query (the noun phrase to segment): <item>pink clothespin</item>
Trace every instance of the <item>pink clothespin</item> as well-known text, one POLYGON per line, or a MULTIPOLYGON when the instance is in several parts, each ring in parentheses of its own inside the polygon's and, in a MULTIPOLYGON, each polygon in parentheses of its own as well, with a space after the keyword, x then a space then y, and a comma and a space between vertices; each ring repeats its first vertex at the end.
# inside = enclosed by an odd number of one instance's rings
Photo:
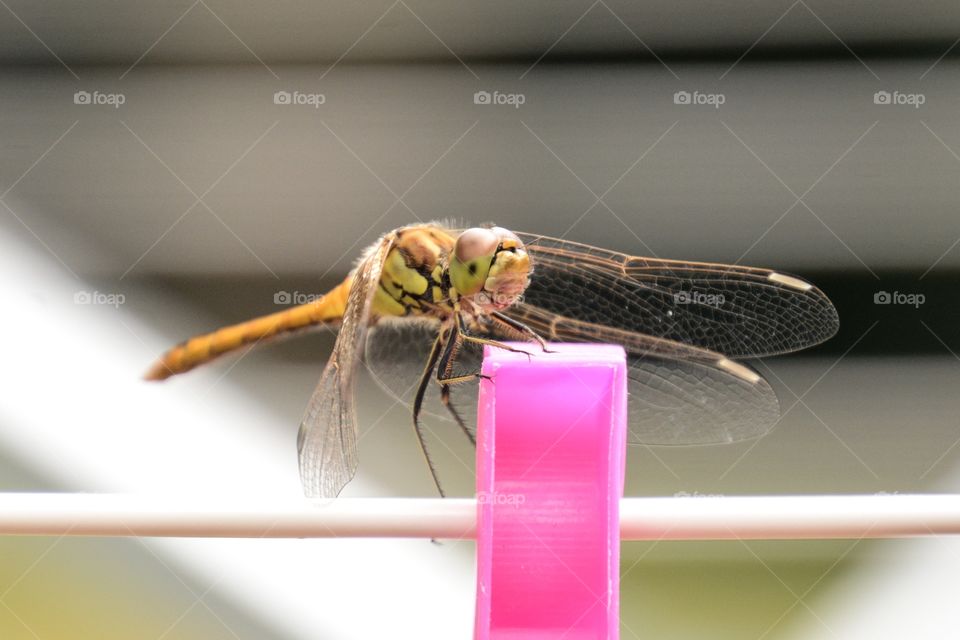
POLYGON ((619 501, 623 493, 626 434, 626 363, 623 348, 614 345, 550 344, 555 353, 543 353, 528 344, 512 346, 533 352, 533 356, 487 347, 483 364, 479 406, 477 454, 478 523, 477 527, 478 581, 475 635, 476 640, 578 639, 615 640, 619 637, 619 501))

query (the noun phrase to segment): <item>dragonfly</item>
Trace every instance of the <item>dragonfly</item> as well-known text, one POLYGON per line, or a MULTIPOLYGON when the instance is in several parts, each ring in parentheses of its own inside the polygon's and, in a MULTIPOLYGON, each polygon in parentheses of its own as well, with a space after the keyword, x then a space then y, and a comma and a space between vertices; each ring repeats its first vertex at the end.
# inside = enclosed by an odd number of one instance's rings
POLYGON ((356 379, 363 366, 390 395, 411 405, 415 434, 439 495, 445 495, 426 443, 423 417, 447 415, 475 445, 475 420, 461 409, 476 397, 483 347, 517 350, 517 343, 530 343, 529 358, 549 349, 550 342, 594 342, 622 344, 628 356, 628 441, 640 445, 700 445, 738 442, 764 435, 781 419, 778 398, 769 383, 753 368, 736 360, 771 356, 807 348, 829 339, 839 328, 838 312, 824 292, 799 277, 762 268, 634 256, 539 234, 516 232, 492 225, 462 229, 440 222, 405 226, 384 234, 363 253, 356 265, 339 285, 315 300, 192 338, 165 352, 145 374, 148 380, 163 380, 240 349, 325 326, 339 329, 334 347, 301 421, 297 442, 301 483, 307 497, 335 498, 355 475, 359 465, 356 379))

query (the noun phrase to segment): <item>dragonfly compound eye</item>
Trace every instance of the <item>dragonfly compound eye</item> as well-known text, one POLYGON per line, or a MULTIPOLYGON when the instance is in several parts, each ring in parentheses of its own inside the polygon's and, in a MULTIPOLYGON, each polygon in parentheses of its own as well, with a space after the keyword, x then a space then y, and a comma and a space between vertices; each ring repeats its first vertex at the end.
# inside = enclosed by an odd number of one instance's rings
POLYGON ((484 308, 503 309, 515 303, 523 293, 529 281, 530 261, 522 243, 515 234, 503 227, 469 229, 458 237, 453 254, 450 258, 450 278, 453 285, 461 295, 472 298, 474 302, 484 308))
POLYGON ((449 272, 452 284, 459 294, 465 296, 475 295, 483 289, 491 267, 501 241, 500 237, 491 229, 473 228, 467 230, 460 234, 456 241, 453 254, 450 258, 449 272))

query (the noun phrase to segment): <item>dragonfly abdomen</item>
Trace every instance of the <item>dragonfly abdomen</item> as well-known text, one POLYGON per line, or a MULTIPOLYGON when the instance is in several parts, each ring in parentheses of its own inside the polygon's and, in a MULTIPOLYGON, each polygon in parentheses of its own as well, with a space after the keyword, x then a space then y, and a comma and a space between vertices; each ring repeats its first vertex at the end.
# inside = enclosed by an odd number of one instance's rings
POLYGON ((210 333, 193 337, 171 349, 152 365, 145 376, 146 380, 161 380, 190 370, 229 352, 273 338, 293 335, 307 328, 338 323, 344 314, 351 281, 350 277, 325 295, 313 301, 264 316, 219 329, 210 333))

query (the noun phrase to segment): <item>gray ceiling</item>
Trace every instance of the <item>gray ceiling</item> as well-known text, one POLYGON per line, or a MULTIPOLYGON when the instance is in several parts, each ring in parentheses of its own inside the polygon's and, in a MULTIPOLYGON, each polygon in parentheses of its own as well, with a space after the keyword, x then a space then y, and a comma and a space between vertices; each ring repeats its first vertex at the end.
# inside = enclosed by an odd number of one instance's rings
POLYGON ((361 248, 383 231, 412 222, 450 217, 471 222, 488 221, 647 255, 829 269, 937 268, 960 265, 960 250, 949 251, 960 232, 956 204, 960 199, 960 92, 957 62, 946 59, 927 73, 928 64, 865 60, 867 67, 853 59, 799 64, 671 65, 675 77, 660 65, 537 65, 521 80, 527 65, 343 65, 323 78, 316 67, 271 66, 279 80, 263 67, 139 67, 119 81, 123 68, 77 69, 79 82, 61 68, 0 72, 0 193, 19 217, 0 216, 0 224, 34 242, 36 235, 72 269, 106 275, 161 273, 343 273, 361 248), (319 107, 273 104, 275 90, 322 93, 327 101, 319 107), (876 90, 924 93, 923 107, 873 104, 876 90), (676 90, 723 93, 722 107, 673 104, 676 90), (477 89, 525 95, 523 107, 473 104, 477 89), (122 107, 73 104, 77 89, 124 95, 122 107))
POLYGON ((960 198, 960 85, 951 46, 960 30, 960 3, 841 2, 675 3, 588 2, 567 3, 325 2, 248 3, 206 0, 151 4, 115 2, 7 2, 0 12, 0 163, 0 226, 55 255, 72 270, 110 277, 156 273, 343 273, 360 247, 385 230, 422 219, 494 220, 505 225, 657 256, 856 271, 960 267, 956 203, 960 198), (473 104, 476 91, 522 94, 523 107, 473 104), (924 95, 923 107, 873 104, 876 91, 924 95), (722 107, 674 104, 677 91, 723 94, 722 107), (273 104, 276 91, 324 95, 320 107, 273 104), (123 106, 75 104, 77 92, 123 95, 123 106), (762 54, 770 48, 797 48, 793 58, 773 62, 762 54), (604 54, 648 57, 602 59, 604 54))
POLYGON ((434 60, 516 57, 537 58, 549 50, 553 56, 590 55, 647 56, 647 46, 661 56, 688 54, 710 55, 722 50, 735 57, 757 42, 759 52, 770 47, 841 48, 840 40, 854 50, 895 53, 905 47, 945 48, 960 34, 960 4, 944 0, 922 2, 815 0, 696 2, 605 0, 566 2, 496 0, 468 3, 427 0, 321 1, 251 2, 247 0, 177 0, 172 2, 52 1, 7 0, 0 9, 0 60, 10 63, 51 63, 58 55, 67 65, 96 64, 130 65, 143 56, 144 63, 227 62, 330 62, 349 52, 349 61, 413 59, 434 60))

